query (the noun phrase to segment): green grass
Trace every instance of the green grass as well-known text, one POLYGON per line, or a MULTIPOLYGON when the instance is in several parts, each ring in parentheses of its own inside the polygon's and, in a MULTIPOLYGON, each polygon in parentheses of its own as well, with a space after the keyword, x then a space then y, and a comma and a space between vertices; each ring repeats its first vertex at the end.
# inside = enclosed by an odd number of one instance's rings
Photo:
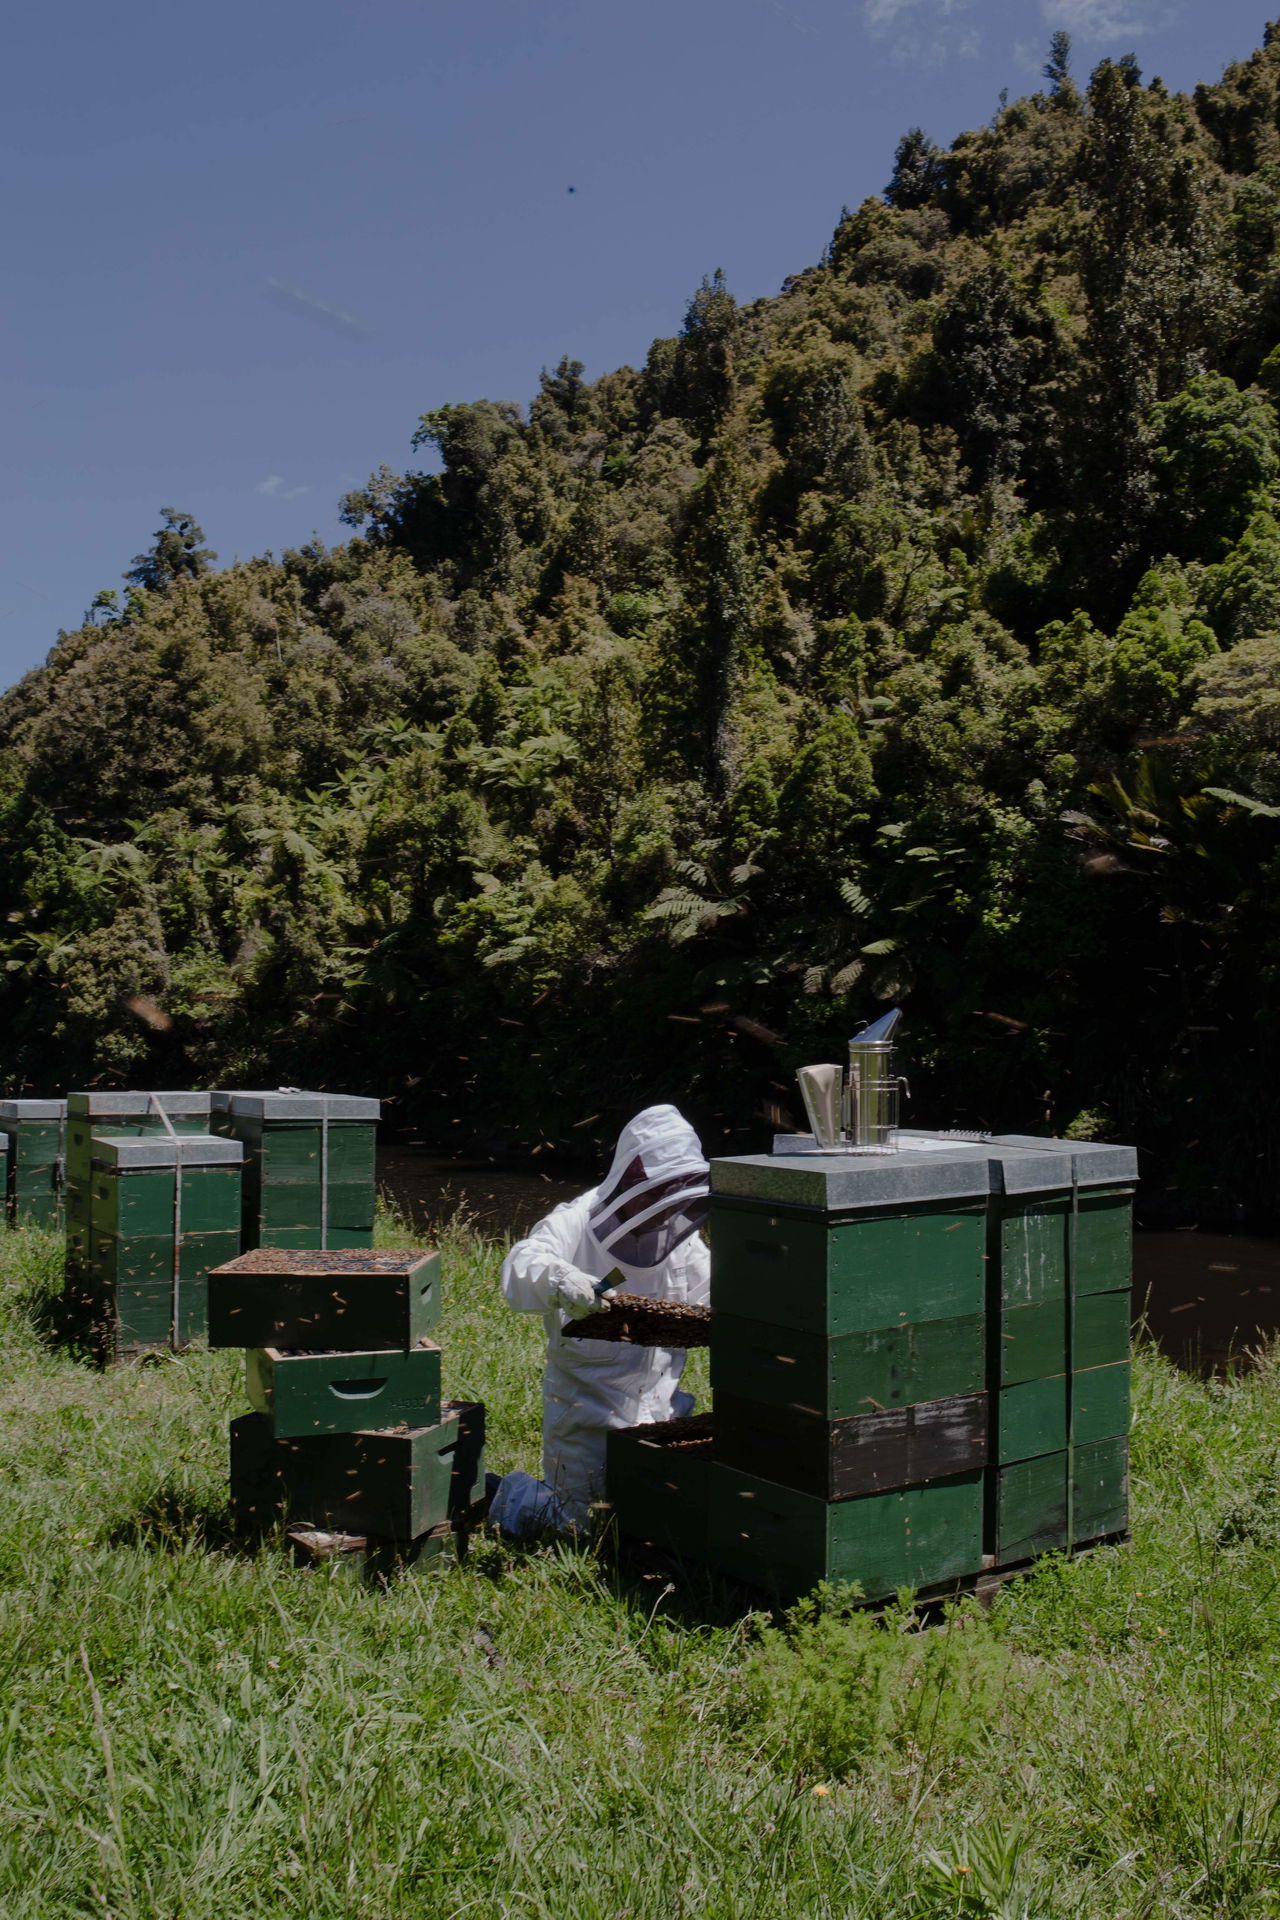
MULTIPOLYGON (((588 1920, 936 1920, 946 1916, 1231 1916, 1280 1914, 1280 1726, 1275 1709, 1280 1648, 1280 1374, 1272 1367, 1214 1386, 1183 1378, 1150 1354, 1138 1363, 1133 1546, 1045 1564, 983 1615, 966 1603, 928 1632, 905 1603, 878 1619, 812 1606, 772 1623, 708 1580, 622 1580, 587 1552, 481 1543, 464 1566, 442 1563, 374 1591, 347 1565, 302 1572, 273 1544, 251 1558, 225 1535, 225 1427, 243 1405, 239 1355, 199 1353, 100 1373, 43 1345, 35 1328, 59 1258, 47 1235, 0 1235, 0 1592, 3 1676, 0 1895, 6 1916, 306 1916, 542 1916, 588 1920)), ((492 1466, 536 1465, 541 1328, 501 1305, 493 1247, 457 1229, 447 1234, 446 1387, 489 1403, 492 1466)))

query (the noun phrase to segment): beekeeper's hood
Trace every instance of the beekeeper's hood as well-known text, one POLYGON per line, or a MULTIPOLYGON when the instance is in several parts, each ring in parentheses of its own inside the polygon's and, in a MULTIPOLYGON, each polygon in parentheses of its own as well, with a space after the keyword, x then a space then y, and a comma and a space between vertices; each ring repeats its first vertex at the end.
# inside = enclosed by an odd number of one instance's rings
POLYGON ((706 1221, 709 1210, 709 1168, 694 1130, 673 1105, 648 1107, 632 1119, 622 1131, 609 1173, 598 1189, 589 1216, 590 1228, 600 1247, 623 1264, 639 1268, 657 1267, 706 1221))

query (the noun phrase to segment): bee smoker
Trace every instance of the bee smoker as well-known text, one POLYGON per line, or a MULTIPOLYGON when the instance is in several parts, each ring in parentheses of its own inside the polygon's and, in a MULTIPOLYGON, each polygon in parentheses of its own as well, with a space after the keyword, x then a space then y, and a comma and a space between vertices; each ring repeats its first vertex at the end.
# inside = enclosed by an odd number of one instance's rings
POLYGON ((885 1155, 896 1150, 900 1092, 906 1081, 893 1073, 893 1036, 901 1017, 900 1009, 893 1009, 849 1039, 847 1068, 843 1073, 837 1065, 818 1065, 799 1068, 797 1079, 817 1147, 822 1151, 885 1155))

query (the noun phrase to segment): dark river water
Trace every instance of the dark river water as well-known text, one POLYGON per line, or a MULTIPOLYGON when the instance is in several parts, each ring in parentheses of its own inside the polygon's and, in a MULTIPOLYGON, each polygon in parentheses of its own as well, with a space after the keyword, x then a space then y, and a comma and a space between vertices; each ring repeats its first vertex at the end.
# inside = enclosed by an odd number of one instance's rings
MULTIPOLYGON (((1133 1312, 1162 1350, 1179 1365, 1197 1370, 1216 1369, 1233 1360, 1247 1363, 1249 1351, 1280 1335, 1280 1240, 1190 1232, 1139 1232, 1135 1237, 1133 1312)), ((556 1203, 581 1191, 590 1178, 496 1168, 481 1161, 446 1160, 409 1148, 389 1148, 379 1155, 379 1178, 385 1191, 422 1233, 461 1212, 476 1230, 499 1240, 524 1233, 556 1203)))

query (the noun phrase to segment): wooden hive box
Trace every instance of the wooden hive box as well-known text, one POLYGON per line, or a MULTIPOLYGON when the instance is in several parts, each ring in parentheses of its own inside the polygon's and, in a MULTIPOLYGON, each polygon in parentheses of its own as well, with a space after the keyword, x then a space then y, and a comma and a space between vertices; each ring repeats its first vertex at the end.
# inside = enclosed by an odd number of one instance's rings
POLYGON ((244 1528, 257 1531, 282 1519, 385 1541, 412 1542, 468 1510, 484 1491, 484 1408, 481 1402, 450 1401, 443 1404, 441 1421, 432 1425, 283 1438, 275 1434, 269 1417, 259 1412, 241 1416, 231 1424, 231 1487, 233 1515, 244 1528))
POLYGON ((212 1347, 273 1348, 305 1353, 362 1352, 396 1349, 407 1353, 428 1337, 438 1322, 441 1308, 440 1255, 432 1249, 350 1249, 340 1250, 263 1248, 241 1254, 211 1273, 209 1287, 209 1340, 212 1347))
POLYGON ((828 1421, 816 1413, 740 1400, 720 1391, 715 1398, 715 1457, 726 1465, 828 1501, 838 1501, 951 1476, 988 1465, 988 1396, 982 1391, 945 1399, 920 1401, 886 1410, 828 1421))
POLYGON ((191 1134, 180 1137, 119 1138, 113 1134, 93 1138, 90 1168, 90 1219, 85 1240, 88 1283, 110 1352, 124 1354, 162 1345, 181 1346, 206 1333, 208 1272, 231 1256, 238 1245, 240 1151, 236 1142, 191 1134))
POLYGON ((112 1091, 70 1092, 66 1102, 65 1165, 65 1199, 69 1257, 87 1256, 86 1238, 91 1218, 91 1164, 94 1138, 145 1139, 170 1136, 161 1109, 175 1133, 181 1136, 207 1134, 210 1130, 210 1096, 206 1091, 112 1091))
POLYGON ((708 1556, 708 1482, 713 1442, 711 1417, 703 1415, 608 1432, 606 1458, 606 1497, 613 1507, 619 1532, 632 1539, 649 1543, 682 1559, 705 1561, 708 1556))
POLYGON ((964 1144, 940 1155, 917 1158, 779 1154, 715 1161, 712 1172, 711 1368, 716 1418, 715 1456, 720 1465, 824 1502, 843 1501, 971 1472, 987 1463, 987 1221, 990 1173, 986 1155, 964 1144))
POLYGON ((1014 1135, 993 1137, 992 1281, 1000 1301, 993 1309, 996 1433, 989 1487, 990 1546, 998 1566, 1015 1564, 1048 1549, 1065 1549, 1126 1530, 1130 1367, 1132 1204, 1138 1169, 1133 1148, 1014 1135))
POLYGON ((62 1220, 66 1100, 22 1098, 0 1101, 0 1134, 7 1149, 5 1191, 8 1218, 13 1222, 29 1221, 54 1227, 62 1220))
POLYGON ((376 1191, 376 1130, 381 1108, 376 1098, 311 1091, 218 1091, 213 1094, 213 1130, 241 1141, 247 1156, 243 1197, 242 1246, 247 1250, 257 1247, 344 1249, 371 1247, 376 1191))
MULTIPOLYGON (((913 1502, 945 1481, 963 1507, 971 1469, 982 1468, 981 1554, 1002 1564, 1123 1531, 1127 1486, 1129 1258, 1136 1157, 1129 1148, 1012 1137, 966 1141, 914 1132, 892 1158, 785 1153, 714 1162, 712 1176, 712 1379, 715 1392, 716 1465, 758 1484, 734 1496, 768 1518, 737 1530, 719 1507, 731 1482, 714 1473, 708 1483, 712 1556, 732 1551, 743 1578, 766 1537, 795 1563, 770 1575, 776 1591, 821 1566, 816 1578, 837 1578, 847 1528, 872 1526, 876 1508, 841 1519, 783 1499, 783 1493, 831 1507, 901 1493, 913 1502)), ((955 1573, 947 1531, 929 1525, 940 1554, 912 1583, 934 1585, 955 1573)))
POLYGON ((823 1582, 857 1582, 868 1599, 884 1598, 902 1587, 931 1588, 978 1573, 984 1562, 984 1473, 977 1471, 833 1503, 713 1461, 708 1472, 709 1555, 716 1568, 791 1601, 823 1582))
POLYGON ((989 1239, 992 1447, 988 1478, 988 1547, 996 1563, 1005 1566, 1125 1530, 1127 1506, 1127 1449, 1130 1328, 1131 1211, 1137 1168, 1132 1148, 1009 1134, 982 1142, 992 1167, 989 1239))
POLYGON ((437 1425, 441 1416, 441 1348, 424 1340, 410 1351, 384 1350, 369 1352, 302 1353, 270 1349, 250 1349, 246 1356, 246 1390, 252 1408, 270 1417, 277 1439, 403 1425, 414 1427, 437 1425))

